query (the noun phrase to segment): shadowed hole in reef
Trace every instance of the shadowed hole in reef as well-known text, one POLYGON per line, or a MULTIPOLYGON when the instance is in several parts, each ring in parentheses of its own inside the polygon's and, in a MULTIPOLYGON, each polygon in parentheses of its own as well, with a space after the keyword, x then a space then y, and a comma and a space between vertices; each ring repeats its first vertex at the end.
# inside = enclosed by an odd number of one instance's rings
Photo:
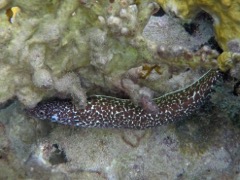
POLYGON ((186 31, 187 32, 191 35, 193 35, 199 31, 199 27, 200 23, 201 20, 207 22, 212 25, 213 25, 213 19, 210 15, 203 11, 199 13, 198 14, 191 22, 192 23, 184 23, 183 26, 186 31))
POLYGON ((240 94, 240 81, 238 81, 234 86, 233 94, 236 96, 239 96, 240 94))
POLYGON ((198 29, 198 25, 195 23, 185 23, 183 26, 186 31, 191 35, 195 35, 194 34, 197 30, 198 29))
POLYGON ((64 163, 68 162, 67 161, 67 159, 66 154, 64 150, 59 148, 58 144, 54 144, 51 146, 54 146, 52 147, 56 149, 52 152, 50 157, 49 158, 49 162, 53 165, 64 163))
POLYGON ((1 104, 0 105, 0 110, 3 109, 5 109, 11 105, 15 100, 16 99, 11 99, 9 100, 8 100, 5 102, 1 104))
POLYGON ((157 12, 152 15, 155 16, 160 17, 164 15, 165 15, 165 13, 163 9, 161 7, 157 12))
POLYGON ((206 44, 203 45, 207 45, 211 47, 211 48, 216 50, 220 53, 224 52, 223 51, 220 47, 215 39, 215 37, 211 37, 206 44))
MULTIPOLYGON (((203 11, 202 11, 193 19, 191 23, 187 23, 183 24, 184 29, 188 32, 188 34, 192 36, 197 36, 195 35, 203 33, 200 31, 202 31, 200 27, 201 23, 203 22, 207 24, 211 25, 211 26, 213 30, 213 19, 210 15, 203 11)), ((223 51, 218 44, 213 35, 206 43, 202 44, 202 46, 204 46, 206 45, 219 52, 219 53, 223 52, 223 51)), ((195 50, 197 50, 196 48, 195 50)))

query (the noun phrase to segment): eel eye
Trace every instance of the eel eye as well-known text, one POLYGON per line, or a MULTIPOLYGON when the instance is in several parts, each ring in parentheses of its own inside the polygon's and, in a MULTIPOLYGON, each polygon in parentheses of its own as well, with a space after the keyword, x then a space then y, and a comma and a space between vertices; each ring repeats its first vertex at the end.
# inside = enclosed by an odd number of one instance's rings
POLYGON ((58 117, 55 113, 52 117, 51 115, 51 122, 57 122, 58 121, 58 117))

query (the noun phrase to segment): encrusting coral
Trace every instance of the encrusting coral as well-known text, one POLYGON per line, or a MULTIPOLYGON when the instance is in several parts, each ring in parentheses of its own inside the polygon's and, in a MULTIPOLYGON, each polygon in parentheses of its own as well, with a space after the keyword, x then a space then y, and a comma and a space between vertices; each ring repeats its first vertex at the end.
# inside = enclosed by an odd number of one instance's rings
POLYGON ((220 0, 222 1, 214 0, 191 0, 187 1, 167 0, 158 0, 158 2, 166 11, 170 11, 174 13, 181 18, 188 21, 194 18, 200 11, 204 11, 210 14, 214 21, 215 37, 217 41, 223 50, 228 51, 227 42, 240 37, 240 29, 238 28, 240 24, 239 15, 240 17, 240 12, 238 7, 240 6, 240 0, 220 0))
POLYGON ((225 82, 223 86, 214 86, 215 93, 212 95, 211 102, 200 109, 197 114, 187 121, 175 121, 192 113, 195 108, 203 104, 215 79, 216 68, 222 63, 222 70, 230 69, 232 75, 239 79, 239 42, 237 38, 227 42, 228 50, 219 55, 217 51, 203 45, 213 36, 211 20, 203 26, 210 29, 206 31, 197 30, 198 37, 188 34, 194 40, 190 42, 179 33, 178 27, 182 26, 181 32, 187 33, 181 24, 181 19, 164 14, 164 18, 151 15, 158 10, 158 5, 152 1, 116 0, 105 1, 81 0, 44 1, 36 0, 0 0, 0 106, 1 110, 0 127, 0 179, 126 179, 193 179, 209 177, 213 179, 239 179, 239 162, 240 158, 239 143, 239 97, 233 95, 239 95, 239 83, 225 82), (145 124, 136 124, 148 116, 146 123, 154 123, 152 117, 162 116, 158 123, 165 124, 174 120, 175 124, 143 131, 75 128, 73 126, 83 127, 73 113, 84 111, 85 127, 119 127, 139 129, 150 127, 145 124), (42 109, 35 109, 44 103, 51 121, 70 125, 73 127, 67 127, 35 120, 26 116, 22 109, 22 104, 28 107, 27 113, 33 106, 40 118, 45 118, 42 109), (156 24, 161 30, 166 29, 165 33, 174 34, 168 43, 167 37, 156 43, 150 24, 152 18, 161 20, 161 25, 156 24), (57 96, 63 98, 72 97, 73 102, 81 107, 90 102, 83 109, 69 109, 63 103, 73 103, 66 100, 57 100, 62 103, 49 106, 49 99, 57 96), (137 111, 154 106, 151 102, 164 107, 160 109, 159 114, 147 114, 147 110, 139 117, 137 111), (167 26, 166 19, 174 19, 179 26, 167 26), (153 40, 141 33, 146 29, 153 34, 153 40), (94 115, 98 116, 113 117, 110 122, 102 118, 94 119, 94 115), (114 108, 122 105, 123 116, 114 108), (15 102, 5 108, 15 97, 21 102, 15 102), (126 127, 121 125, 121 120, 129 122, 126 127), (112 98, 114 107, 108 104, 112 98), (213 72, 213 76, 208 73, 203 76, 204 72, 213 72), (125 106, 123 102, 127 102, 132 106, 125 106), (198 41, 201 37, 205 37, 204 41, 198 41), (141 103, 142 107, 136 106, 136 103, 141 103), (114 98, 104 96, 111 94, 114 98), (40 101, 39 106, 34 106, 40 101), (193 81, 197 81, 189 87, 193 81), (58 115, 56 110, 60 110, 58 115))
MULTIPOLYGON (((232 41, 239 41, 240 37, 240 21, 238 17, 240 16, 239 5, 240 7, 240 0, 220 0, 222 1, 214 0, 192 0, 188 1, 166 0, 156 0, 165 11, 173 13, 182 19, 188 22, 194 18, 199 12, 204 11, 208 13, 213 19, 214 23, 215 38, 218 43, 224 52, 219 56, 218 61, 219 67, 222 71, 226 71, 232 68, 236 69, 239 65, 235 65, 240 63, 239 52, 234 51, 229 43, 231 44, 232 41)), ((240 76, 236 77, 234 73, 230 74, 239 79, 240 76)))
POLYGON ((1 49, 0 62, 0 104, 16 96, 26 107, 33 107, 44 98, 55 96, 65 97, 70 95, 80 107, 85 106, 86 98, 86 93, 95 87, 100 87, 107 91, 114 93, 121 91, 125 92, 134 102, 138 103, 143 96, 151 97, 152 92, 148 92, 150 89, 159 93, 163 93, 180 87, 173 87, 168 83, 172 75, 177 76, 185 72, 186 68, 191 68, 197 71, 197 68, 209 69, 218 67, 216 59, 218 55, 217 51, 204 47, 194 53, 183 47, 164 47, 144 38, 142 32, 151 15, 159 9, 157 3, 149 1, 137 2, 131 0, 107 1, 89 1, 79 0, 64 1, 43 3, 39 0, 30 1, 20 1, 2 1, 0 18, 1 22, 0 27, 0 45, 1 49), (147 66, 151 67, 154 66, 158 67, 151 70, 160 69, 152 83, 146 82, 152 80, 142 76, 150 73, 145 71, 147 66), (142 93, 147 89, 147 93, 142 93))

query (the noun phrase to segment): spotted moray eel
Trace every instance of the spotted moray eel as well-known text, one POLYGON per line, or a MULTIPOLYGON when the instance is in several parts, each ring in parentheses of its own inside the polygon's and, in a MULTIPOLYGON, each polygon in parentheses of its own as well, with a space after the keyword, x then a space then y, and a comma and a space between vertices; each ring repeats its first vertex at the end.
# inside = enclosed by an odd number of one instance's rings
POLYGON ((204 104, 212 91, 213 86, 222 75, 218 70, 210 70, 197 81, 186 88, 166 94, 152 100, 157 104, 158 110, 156 113, 151 113, 146 111, 139 106, 137 106, 128 99, 123 99, 107 96, 99 95, 95 95, 88 98, 87 104, 84 109, 79 109, 74 106, 70 100, 56 100, 41 102, 35 108, 26 110, 28 113, 36 118, 66 125, 88 128, 89 127, 110 128, 144 129, 163 125, 172 122, 180 120, 192 114, 204 104))

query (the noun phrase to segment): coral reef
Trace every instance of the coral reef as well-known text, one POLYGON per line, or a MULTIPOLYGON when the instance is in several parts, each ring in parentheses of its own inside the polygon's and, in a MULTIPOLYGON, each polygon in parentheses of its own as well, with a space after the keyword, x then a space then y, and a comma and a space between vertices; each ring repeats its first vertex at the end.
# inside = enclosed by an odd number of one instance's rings
MULTIPOLYGON (((203 1, 196 3, 192 1, 175 1, 181 3, 184 11, 174 11, 184 19, 194 18, 192 32, 187 30, 181 19, 165 14, 160 17, 151 16, 160 8, 154 1, 115 0, 103 1, 89 0, 33 1, 19 0, 0 0, 0 128, 0 179, 154 179, 240 179, 240 147, 239 84, 240 74, 239 56, 240 50, 238 22, 237 1, 231 1, 230 5, 223 6, 227 1, 203 1), (111 94, 117 97, 130 97, 135 104, 141 103, 147 109, 152 106, 151 99, 174 90, 183 88, 195 81, 210 68, 216 68, 219 66, 222 71, 230 71, 231 76, 223 86, 217 86, 210 103, 201 108, 196 115, 185 121, 180 121, 174 124, 143 131, 138 131, 107 129, 87 129, 62 126, 33 119, 27 117, 23 110, 24 106, 33 107, 43 99, 57 96, 61 98, 71 98, 80 108, 84 107, 88 95, 97 94, 111 94), (214 27, 217 40, 224 52, 219 56, 219 52, 214 48, 207 46, 214 35, 212 21, 201 14, 194 17, 200 10, 204 10, 212 16, 215 22, 214 27), (222 23, 216 24, 217 19, 222 23), (207 5, 214 2, 214 6, 207 5)), ((168 7, 159 0, 160 5, 167 11, 168 7)), ((176 2, 172 0, 167 2, 176 2)))
POLYGON ((238 8, 240 5, 240 0, 224 1, 219 1, 213 0, 209 1, 199 0, 184 1, 170 0, 156 0, 164 10, 169 13, 173 13, 179 17, 187 22, 189 22, 195 18, 201 11, 206 11, 213 19, 214 25, 215 38, 218 43, 224 52, 218 57, 218 63, 221 70, 225 72, 233 68, 235 69, 231 70, 231 75, 236 78, 240 79, 240 76, 236 76, 236 70, 239 75, 240 58, 238 57, 240 56, 235 47, 239 47, 239 44, 240 32, 239 25, 240 27, 240 22, 238 18, 235 18, 240 16, 240 12, 238 8))
POLYGON ((219 1, 215 0, 206 1, 208 0, 192 0, 188 1, 166 0, 157 0, 158 2, 165 11, 170 12, 175 14, 179 17, 187 21, 193 19, 199 12, 204 11, 210 14, 214 21, 214 27, 216 40, 224 51, 228 51, 227 43, 231 40, 235 39, 240 37, 240 29, 238 28, 240 24, 238 17, 240 16, 240 12, 238 8, 240 4, 239 0, 224 1, 226 0, 219 1))
POLYGON ((147 1, 139 3, 129 0, 124 1, 120 0, 111 2, 107 1, 102 2, 94 1, 79 1, 75 0, 43 3, 39 0, 29 1, 4 1, 1 6, 0 43, 1 48, 0 63, 0 87, 0 104, 15 97, 23 104, 28 107, 33 107, 44 98, 55 96, 62 97, 71 96, 75 103, 80 108, 86 106, 86 94, 97 93, 110 93, 115 94, 120 91, 126 94, 136 103, 140 102, 146 88, 161 94, 184 86, 189 83, 182 81, 182 85, 171 84, 171 77, 181 76, 189 67, 195 71, 189 77, 195 75, 195 79, 186 80, 190 83, 200 76, 195 74, 202 68, 207 69, 216 67, 218 53, 214 50, 204 47, 193 52, 185 47, 176 45, 172 47, 162 45, 143 37, 142 32, 152 14, 157 11, 159 7, 155 2, 147 1), (143 67, 156 65, 162 69, 160 73, 152 78, 152 71, 146 72, 143 67), (148 75, 142 78, 142 74, 148 75))
POLYGON ((212 23, 212 19, 206 14, 200 13, 192 20, 190 24, 183 24, 181 19, 165 14, 160 17, 156 16, 152 16, 149 21, 143 32, 143 36, 150 40, 155 42, 160 45, 168 47, 177 46, 183 46, 193 51, 200 49, 205 43, 209 45, 208 41, 214 36, 212 23))

